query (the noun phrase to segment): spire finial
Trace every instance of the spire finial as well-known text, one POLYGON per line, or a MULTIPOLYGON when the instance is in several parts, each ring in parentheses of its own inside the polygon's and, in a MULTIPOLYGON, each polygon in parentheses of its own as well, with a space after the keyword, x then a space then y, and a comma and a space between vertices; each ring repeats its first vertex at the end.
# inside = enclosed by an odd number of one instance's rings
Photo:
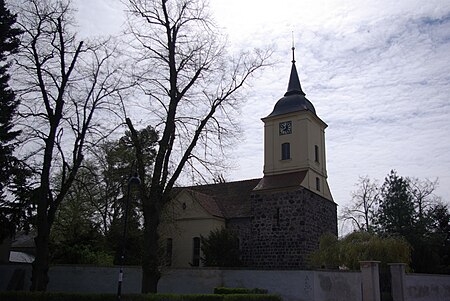
POLYGON ((292 30, 292 62, 291 73, 288 85, 288 89, 284 96, 286 96, 294 94, 300 94, 304 96, 306 94, 302 91, 300 81, 298 76, 297 71, 295 64, 295 48, 294 37, 294 33, 292 30))
POLYGON ((292 30, 292 49, 291 47, 292 51, 292 63, 293 63, 297 62, 295 60, 295 48, 294 37, 294 33, 292 30))

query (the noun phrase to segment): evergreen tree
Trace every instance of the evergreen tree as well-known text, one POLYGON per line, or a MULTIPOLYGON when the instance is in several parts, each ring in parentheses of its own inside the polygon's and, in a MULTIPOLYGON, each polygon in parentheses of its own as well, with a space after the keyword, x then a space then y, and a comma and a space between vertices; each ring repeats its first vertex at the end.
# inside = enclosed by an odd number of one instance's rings
MULTIPOLYGON (((128 265, 137 265, 142 263, 143 245, 142 216, 142 209, 136 185, 130 185, 130 196, 128 196, 128 191, 129 179, 136 170, 136 164, 135 147, 132 142, 131 133, 127 130, 124 136, 117 141, 105 145, 105 153, 106 167, 103 171, 103 176, 104 182, 108 182, 110 186, 118 188, 115 201, 115 212, 114 216, 111 220, 110 226, 106 234, 106 240, 109 249, 113 250, 114 254, 114 263, 119 264, 123 252, 122 248, 125 247, 125 255, 123 264, 128 265), (125 243, 123 242, 124 216, 127 201, 128 201, 127 235, 125 243)), ((137 138, 141 147, 144 169, 149 178, 151 173, 156 153, 155 147, 158 140, 158 134, 152 126, 147 127, 137 131, 137 138)))
POLYGON ((101 229, 101 220, 97 218, 98 201, 102 202, 99 197, 99 188, 96 182, 94 171, 95 169, 94 164, 90 164, 85 168, 81 168, 77 175, 77 179, 64 199, 55 217, 55 221, 53 227, 50 237, 50 257, 52 263, 75 264, 88 264, 109 265, 113 265, 113 257, 109 251, 105 247, 104 239, 101 229))
POLYGON ((18 166, 19 163, 13 154, 15 145, 14 140, 21 132, 13 130, 13 122, 19 102, 16 99, 14 91, 10 88, 8 82, 10 78, 8 71, 10 63, 7 59, 9 55, 17 52, 19 45, 19 36, 22 31, 14 27, 17 18, 6 7, 4 0, 0 0, 0 171, 0 242, 14 231, 14 226, 16 223, 12 221, 17 214, 18 210, 14 203, 9 202, 7 193, 8 189, 13 183, 19 179, 20 173, 18 166))
POLYGON ((415 248, 413 255, 415 271, 429 273, 450 274, 450 212, 447 205, 441 203, 437 203, 429 208, 425 213, 424 221, 426 222, 425 227, 422 226, 415 231, 415 239, 413 243, 415 248))
POLYGON ((410 193, 409 192, 408 180, 400 176, 394 171, 392 170, 386 178, 381 190, 381 196, 379 204, 377 221, 378 231, 381 233, 385 233, 392 235, 402 236, 408 239, 414 230, 414 224, 415 210, 413 201, 410 193))
POLYGON ((411 267, 415 272, 422 273, 450 273, 450 265, 448 253, 450 249, 450 237, 449 233, 450 227, 449 221, 450 213, 447 206, 435 201, 430 201, 427 197, 433 195, 434 188, 436 187, 436 182, 413 180, 397 175, 396 171, 392 171, 386 178, 381 190, 381 195, 375 225, 378 233, 386 237, 402 237, 408 241, 412 248, 411 259, 411 267))
MULTIPOLYGON (((128 265, 136 265, 141 264, 143 249, 142 213, 136 185, 130 185, 130 193, 128 197, 128 185, 129 179, 135 171, 135 150, 130 141, 130 134, 127 130, 124 136, 115 141, 106 141, 94 152, 95 158, 87 159, 78 173, 74 183, 64 199, 57 213, 53 227, 51 238, 51 257, 52 263, 88 264, 99 264, 104 265, 119 264, 123 249, 124 212, 128 200, 127 236, 125 244, 125 258, 123 264, 128 265)), ((158 134, 151 125, 138 131, 138 137, 143 147, 145 170, 151 173, 151 168, 155 155, 155 148, 158 138, 158 134)))

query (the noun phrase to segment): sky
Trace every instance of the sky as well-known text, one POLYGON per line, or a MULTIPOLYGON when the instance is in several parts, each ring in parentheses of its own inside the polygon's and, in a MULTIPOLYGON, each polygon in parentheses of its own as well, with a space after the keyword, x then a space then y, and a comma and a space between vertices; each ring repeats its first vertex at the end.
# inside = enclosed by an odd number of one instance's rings
MULTIPOLYGON (((262 71, 246 90, 246 101, 241 110, 242 137, 230 155, 235 168, 225 174, 226 180, 238 180, 262 177, 263 163, 263 123, 260 118, 267 116, 286 91, 291 65, 292 35, 295 42, 297 67, 303 90, 316 109, 317 115, 329 126, 326 130, 326 143, 328 182, 335 201, 341 207, 349 202, 359 176, 368 176, 381 182, 392 168, 400 175, 428 179, 439 179, 439 187, 435 193, 450 203, 450 0, 369 0, 294 0, 269 1, 265 0, 212 0, 210 4, 212 13, 217 23, 227 35, 232 49, 243 49, 273 45, 275 65, 262 71)), ((81 36, 119 33, 124 27, 123 5, 117 0, 75 0, 81 36)))

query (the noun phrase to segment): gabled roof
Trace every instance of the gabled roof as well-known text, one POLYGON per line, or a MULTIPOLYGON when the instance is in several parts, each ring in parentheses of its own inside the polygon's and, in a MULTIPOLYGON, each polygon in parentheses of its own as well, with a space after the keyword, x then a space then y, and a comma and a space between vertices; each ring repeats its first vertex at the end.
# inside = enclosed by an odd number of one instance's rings
POLYGON ((177 188, 183 190, 187 190, 193 192, 195 197, 202 207, 212 215, 227 218, 249 217, 251 214, 251 208, 250 197, 253 190, 261 179, 254 179, 239 181, 223 183, 202 185, 177 188))

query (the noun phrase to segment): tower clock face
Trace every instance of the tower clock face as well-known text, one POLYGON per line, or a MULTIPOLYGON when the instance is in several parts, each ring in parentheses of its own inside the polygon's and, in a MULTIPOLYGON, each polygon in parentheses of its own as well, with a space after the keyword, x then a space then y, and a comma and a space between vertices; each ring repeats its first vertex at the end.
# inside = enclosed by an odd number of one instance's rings
POLYGON ((292 132, 292 122, 290 121, 287 121, 279 123, 279 134, 282 135, 291 134, 292 132))

